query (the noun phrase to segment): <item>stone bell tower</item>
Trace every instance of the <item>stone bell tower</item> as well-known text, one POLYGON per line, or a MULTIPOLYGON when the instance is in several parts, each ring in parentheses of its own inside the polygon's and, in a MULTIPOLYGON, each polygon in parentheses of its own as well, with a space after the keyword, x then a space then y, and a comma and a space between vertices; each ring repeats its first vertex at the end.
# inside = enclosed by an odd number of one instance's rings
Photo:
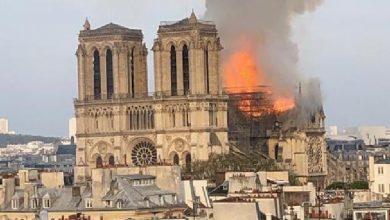
POLYGON ((143 40, 143 35, 141 30, 130 29, 111 23, 91 31, 88 20, 85 21, 84 28, 79 35, 79 46, 76 53, 78 62, 79 100, 100 100, 110 99, 114 97, 141 97, 147 95, 147 69, 146 58, 147 52, 143 40))
POLYGON ((186 163, 191 160, 207 160, 210 153, 224 153, 228 151, 227 141, 227 96, 222 94, 219 56, 222 49, 215 23, 198 20, 193 12, 190 17, 176 22, 162 22, 158 30, 158 37, 154 42, 153 49, 154 54, 155 84, 156 96, 155 109, 157 138, 156 142, 160 155, 173 163, 186 163))
POLYGON ((147 51, 143 41, 143 35, 141 30, 130 29, 111 23, 96 29, 92 29, 87 19, 79 35, 79 45, 76 53, 78 62, 78 97, 74 102, 77 121, 77 139, 78 137, 75 173, 75 182, 83 182, 86 177, 90 176, 91 168, 127 163, 125 156, 128 144, 123 138, 123 131, 128 129, 127 121, 128 115, 127 106, 132 100, 141 99, 147 97, 147 65, 146 61, 147 51))

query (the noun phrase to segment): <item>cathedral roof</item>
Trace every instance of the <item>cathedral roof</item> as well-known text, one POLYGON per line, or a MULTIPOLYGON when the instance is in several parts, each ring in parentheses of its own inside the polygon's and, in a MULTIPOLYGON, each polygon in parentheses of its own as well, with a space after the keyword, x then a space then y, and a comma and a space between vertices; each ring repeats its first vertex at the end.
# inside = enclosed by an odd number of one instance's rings
POLYGON ((110 23, 103 26, 93 30, 88 30, 88 29, 80 31, 80 37, 89 37, 98 36, 117 35, 122 35, 134 37, 138 38, 142 38, 143 36, 142 31, 138 29, 130 29, 120 25, 112 23, 110 23))
POLYGON ((212 32, 217 32, 216 26, 213 22, 200 20, 197 18, 194 12, 192 12, 190 17, 183 19, 179 21, 169 21, 161 22, 160 26, 159 27, 158 33, 176 31, 186 31, 196 29, 203 31, 212 32))

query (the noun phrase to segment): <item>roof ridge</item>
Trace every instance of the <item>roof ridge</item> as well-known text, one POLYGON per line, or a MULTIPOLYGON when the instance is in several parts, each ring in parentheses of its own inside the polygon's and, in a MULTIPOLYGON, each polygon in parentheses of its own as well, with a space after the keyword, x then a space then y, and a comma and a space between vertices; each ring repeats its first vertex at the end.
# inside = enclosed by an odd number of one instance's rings
POLYGON ((109 23, 104 25, 96 29, 96 30, 109 29, 117 28, 130 30, 130 29, 121 25, 111 22, 109 23))

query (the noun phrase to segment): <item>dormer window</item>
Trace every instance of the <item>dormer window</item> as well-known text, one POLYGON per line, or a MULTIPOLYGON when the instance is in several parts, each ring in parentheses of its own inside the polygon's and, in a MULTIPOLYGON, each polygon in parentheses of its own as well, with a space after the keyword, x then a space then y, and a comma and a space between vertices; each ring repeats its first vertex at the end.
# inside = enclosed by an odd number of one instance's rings
POLYGON ((51 202, 49 198, 45 198, 44 200, 43 198, 43 208, 50 208, 51 204, 51 202))
POLYGON ((149 198, 145 198, 144 200, 146 204, 146 207, 150 207, 150 203, 149 198))
POLYGON ((160 204, 162 207, 165 203, 164 197, 160 195, 159 198, 160 204))
POLYGON ((85 207, 88 208, 92 208, 93 207, 92 203, 92 199, 91 198, 87 198, 85 202, 85 207))
POLYGON ((19 207, 19 199, 12 199, 11 203, 12 209, 18 209, 19 207))
POLYGON ((122 200, 118 200, 116 205, 118 209, 121 209, 123 204, 122 205, 122 200))
POLYGON ((36 198, 32 198, 30 203, 32 204, 30 204, 32 209, 37 209, 38 207, 38 199, 36 198))
POLYGON ((173 194, 172 196, 172 200, 173 204, 177 204, 177 198, 176 194, 173 194))

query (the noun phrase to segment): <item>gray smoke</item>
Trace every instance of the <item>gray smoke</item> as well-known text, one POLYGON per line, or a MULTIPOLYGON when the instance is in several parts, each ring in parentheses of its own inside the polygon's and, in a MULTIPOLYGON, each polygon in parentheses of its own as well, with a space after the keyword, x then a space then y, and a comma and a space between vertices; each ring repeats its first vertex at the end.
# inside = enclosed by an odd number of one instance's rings
POLYGON ((295 16, 312 11, 321 4, 322 0, 220 0, 206 0, 206 8, 205 19, 214 21, 219 31, 224 48, 222 56, 222 63, 228 59, 228 57, 242 48, 243 44, 250 45, 254 56, 255 56, 262 68, 266 79, 266 84, 272 87, 274 93, 281 96, 295 94, 298 89, 299 83, 306 81, 304 75, 300 74, 297 67, 298 57, 298 47, 291 39, 291 33, 292 21, 295 16))

